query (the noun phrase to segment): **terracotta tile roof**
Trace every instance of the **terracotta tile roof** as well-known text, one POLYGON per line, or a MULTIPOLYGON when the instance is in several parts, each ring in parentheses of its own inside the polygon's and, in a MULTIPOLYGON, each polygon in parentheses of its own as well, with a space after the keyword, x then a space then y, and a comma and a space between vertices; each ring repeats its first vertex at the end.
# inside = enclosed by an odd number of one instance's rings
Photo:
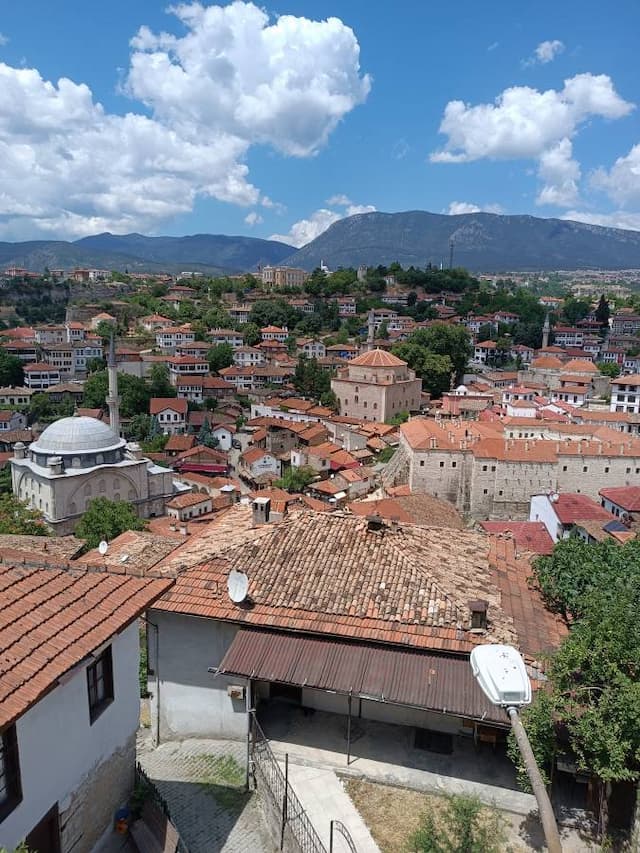
POLYGON ((532 360, 531 367, 535 369, 561 369, 563 366, 563 362, 558 358, 552 355, 543 355, 532 360))
POLYGON ((0 573, 0 726, 8 725, 19 717, 55 686, 61 677, 134 620, 159 596, 168 590, 173 581, 169 579, 153 579, 111 574, 48 568, 13 568, 1 565, 0 573))
POLYGON ((632 374, 634 375, 620 376, 612 380, 612 385, 640 385, 640 374, 632 374))
POLYGON ((570 373, 580 373, 585 374, 585 373, 593 375, 598 374, 598 369, 591 360, 580 358, 576 358, 568 361, 564 366, 564 370, 570 373))
POLYGON ((640 486, 631 486, 627 487, 609 487, 601 489, 599 492, 601 496, 623 508, 626 512, 635 512, 640 511, 640 486))
POLYGON ((149 406, 150 414, 152 415, 156 415, 167 409, 174 411, 181 414, 186 415, 188 408, 188 402, 186 399, 174 398, 151 398, 149 406))
POLYGON ((406 366, 407 363, 396 356, 382 349, 375 349, 358 356, 349 362, 349 365, 356 366, 381 367, 395 367, 406 366))
POLYGON ((613 520, 614 516, 608 512, 598 503, 586 495, 574 493, 563 493, 558 495, 552 506, 558 518, 562 524, 571 524, 578 521, 595 520, 609 521, 613 520))
POLYGON ((173 509, 180 509, 185 508, 199 504, 210 502, 211 499, 209 495, 193 492, 187 492, 176 496, 166 503, 166 507, 173 509))
POLYGON ((197 445, 179 454, 175 458, 176 463, 177 462, 190 459, 195 456, 200 456, 207 457, 213 461, 224 465, 227 461, 227 457, 226 454, 222 452, 204 445, 197 445))
POLYGON ((269 456, 275 458, 273 454, 263 448, 251 447, 240 455, 240 459, 247 464, 250 465, 265 456, 269 456))
POLYGON ((58 537, 25 535, 1 534, 0 539, 0 559, 20 560, 21 556, 28 561, 34 558, 55 563, 65 562, 74 558, 84 546, 84 541, 73 536, 58 537))
MULTIPOLYGON (((194 566, 209 561, 214 557, 247 541, 258 541, 272 529, 272 525, 253 526, 253 509, 248 505, 238 503, 217 514, 213 520, 196 528, 190 524, 188 530, 194 534, 182 539, 182 545, 153 567, 154 572, 167 573, 176 572, 181 573, 194 566)), ((165 519, 152 519, 151 524, 155 521, 161 521, 165 519)))
POLYGON ((548 555, 553 552, 554 544, 543 522, 524 521, 520 522, 514 521, 481 521, 480 526, 489 534, 512 534, 517 552, 528 552, 540 555, 548 555))
POLYGON ((88 566, 102 568, 106 571, 121 571, 124 565, 128 571, 136 569, 144 573, 150 569, 175 549, 178 543, 174 539, 156 535, 147 531, 127 531, 108 543, 108 548, 106 554, 101 554, 97 548, 88 552, 74 561, 80 566, 88 566))
POLYGON ((171 435, 165 446, 165 451, 185 451, 191 449, 197 443, 197 439, 195 435, 171 435))
POLYGON ((348 507, 355 515, 364 516, 377 513, 383 518, 417 525, 446 528, 463 529, 464 525, 462 518, 452 504, 429 495, 411 494, 410 493, 382 499, 351 502, 348 507))
POLYGON ((517 645, 531 659, 558 640, 563 629, 550 613, 547 620, 541 600, 528 586, 528 562, 516 559, 512 540, 505 540, 500 547, 491 546, 490 538, 479 533, 407 526, 381 533, 369 530, 365 520, 337 512, 325 514, 303 513, 294 519, 257 528, 261 539, 219 552, 220 556, 181 573, 174 588, 156 605, 159 609, 254 625, 438 649, 466 654, 478 642, 504 642, 517 645), (250 606, 233 604, 226 593, 226 581, 231 568, 245 572, 249 579, 250 606), (489 628, 482 637, 470 632, 469 600, 473 599, 488 600, 489 628))

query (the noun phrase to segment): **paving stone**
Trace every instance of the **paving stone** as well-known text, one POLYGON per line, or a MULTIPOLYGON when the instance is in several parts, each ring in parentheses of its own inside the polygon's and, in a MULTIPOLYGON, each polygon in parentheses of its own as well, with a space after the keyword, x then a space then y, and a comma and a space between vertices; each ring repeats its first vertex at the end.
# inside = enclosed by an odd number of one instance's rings
POLYGON ((213 740, 188 740, 163 744, 154 750, 147 737, 139 741, 138 760, 167 803, 172 818, 190 853, 276 853, 267 830, 257 795, 246 792, 235 784, 243 778, 246 759, 246 746, 240 742, 213 740))

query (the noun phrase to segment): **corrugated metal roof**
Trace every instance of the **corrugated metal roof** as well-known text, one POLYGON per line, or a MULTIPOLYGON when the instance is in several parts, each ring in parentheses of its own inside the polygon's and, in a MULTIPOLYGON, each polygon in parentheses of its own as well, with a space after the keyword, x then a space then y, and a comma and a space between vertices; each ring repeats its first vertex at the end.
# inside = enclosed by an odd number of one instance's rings
POLYGON ((506 716, 488 701, 474 679, 468 658, 441 655, 268 631, 240 629, 218 668, 218 672, 336 692, 470 718, 485 720, 508 727, 506 716))

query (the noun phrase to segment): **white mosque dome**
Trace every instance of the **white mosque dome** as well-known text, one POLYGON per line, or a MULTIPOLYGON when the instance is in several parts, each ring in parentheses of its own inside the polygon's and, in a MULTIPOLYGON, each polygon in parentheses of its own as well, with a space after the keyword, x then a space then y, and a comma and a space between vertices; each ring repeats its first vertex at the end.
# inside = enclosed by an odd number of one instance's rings
POLYGON ((30 451, 37 454, 83 454, 101 452, 120 449, 125 446, 125 441, 116 435, 108 425, 92 417, 74 416, 60 419, 54 422, 44 430, 36 442, 31 444, 30 451))

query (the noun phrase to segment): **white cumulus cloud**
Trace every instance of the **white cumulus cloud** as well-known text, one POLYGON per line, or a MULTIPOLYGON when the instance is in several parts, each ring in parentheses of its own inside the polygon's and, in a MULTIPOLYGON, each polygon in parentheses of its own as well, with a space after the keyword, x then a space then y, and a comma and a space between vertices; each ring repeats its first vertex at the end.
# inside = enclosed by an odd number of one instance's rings
POLYGON ((131 65, 125 79, 125 92, 148 107, 149 116, 133 110, 125 115, 110 114, 97 102, 88 86, 63 78, 55 82, 44 80, 36 69, 15 68, 0 62, 0 235, 8 240, 50 235, 76 237, 99 231, 154 230, 161 223, 192 208, 198 195, 236 204, 281 208, 251 184, 245 159, 252 145, 268 144, 287 155, 311 156, 323 146, 339 121, 368 95, 371 79, 359 71, 359 46, 353 31, 336 18, 318 22, 285 15, 273 21, 252 3, 236 2, 224 7, 185 3, 172 9, 186 31, 181 37, 141 29, 132 42, 131 65))
POLYGON ((244 218, 244 222, 251 227, 253 227, 264 222, 263 217, 256 212, 251 212, 244 218))
POLYGON ((569 210, 562 214, 562 219, 582 222, 587 224, 596 225, 627 230, 633 230, 640 231, 640 213, 627 212, 623 211, 615 211, 611 213, 602 213, 574 210, 569 210))
POLYGON ((617 159, 610 170, 602 169, 596 170, 591 178, 592 185, 605 191, 614 202, 623 205, 631 203, 640 203, 640 143, 631 148, 628 154, 617 159))
POLYGON ((366 205, 354 204, 344 195, 332 196, 334 205, 343 207, 343 211, 338 211, 327 208, 318 209, 307 218, 298 221, 293 224, 287 234, 272 234, 269 239, 275 240, 299 247, 305 245, 320 235, 335 222, 345 217, 377 211, 374 205, 366 205))
POLYGON ((503 208, 498 204, 491 204, 480 206, 474 203, 459 201, 454 201, 449 204, 449 208, 445 211, 450 215, 468 214, 480 212, 486 212, 498 214, 503 213, 503 208))
POLYGON ((234 2, 227 6, 204 6, 199 3, 180 4, 171 9, 188 31, 181 37, 153 33, 144 26, 132 41, 131 66, 125 86, 131 94, 150 108, 155 117, 189 133, 194 130, 231 133, 251 143, 268 143, 287 155, 306 156, 316 153, 327 141, 330 133, 347 113, 366 99, 371 87, 370 76, 360 74, 359 45, 353 31, 335 16, 320 22, 284 14, 271 23, 266 12, 251 3, 234 2))
POLYGON ((581 174, 580 164, 572 157, 572 144, 570 139, 565 138, 540 155, 538 174, 543 183, 535 202, 540 205, 552 205, 566 207, 574 206, 579 200, 578 182, 581 174))
POLYGON ((448 163, 470 162, 482 159, 537 159, 539 163, 538 173, 543 185, 538 194, 537 203, 564 206, 576 205, 579 196, 578 185, 581 173, 580 166, 572 157, 572 139, 583 124, 593 116, 612 120, 622 118, 630 113, 636 106, 620 97, 609 76, 584 73, 565 80, 562 90, 539 91, 530 87, 513 87, 502 92, 494 102, 472 106, 460 101, 448 102, 439 130, 448 137, 445 146, 430 155, 431 162, 448 163))
POLYGON ((534 51, 533 55, 528 59, 523 61, 522 64, 525 68, 537 64, 546 64, 552 61, 561 53, 565 50, 565 46, 563 42, 557 39, 552 40, 546 40, 538 44, 534 51))
POLYGON ((512 87, 501 93, 492 104, 469 105, 457 100, 448 102, 439 130, 448 137, 444 148, 431 154, 431 162, 468 162, 484 158, 506 159, 511 158, 536 158, 554 144, 573 135, 581 124, 593 115, 615 120, 630 113, 635 106, 619 97, 608 75, 594 75, 585 73, 566 80, 562 90, 539 91, 530 87, 512 87))

